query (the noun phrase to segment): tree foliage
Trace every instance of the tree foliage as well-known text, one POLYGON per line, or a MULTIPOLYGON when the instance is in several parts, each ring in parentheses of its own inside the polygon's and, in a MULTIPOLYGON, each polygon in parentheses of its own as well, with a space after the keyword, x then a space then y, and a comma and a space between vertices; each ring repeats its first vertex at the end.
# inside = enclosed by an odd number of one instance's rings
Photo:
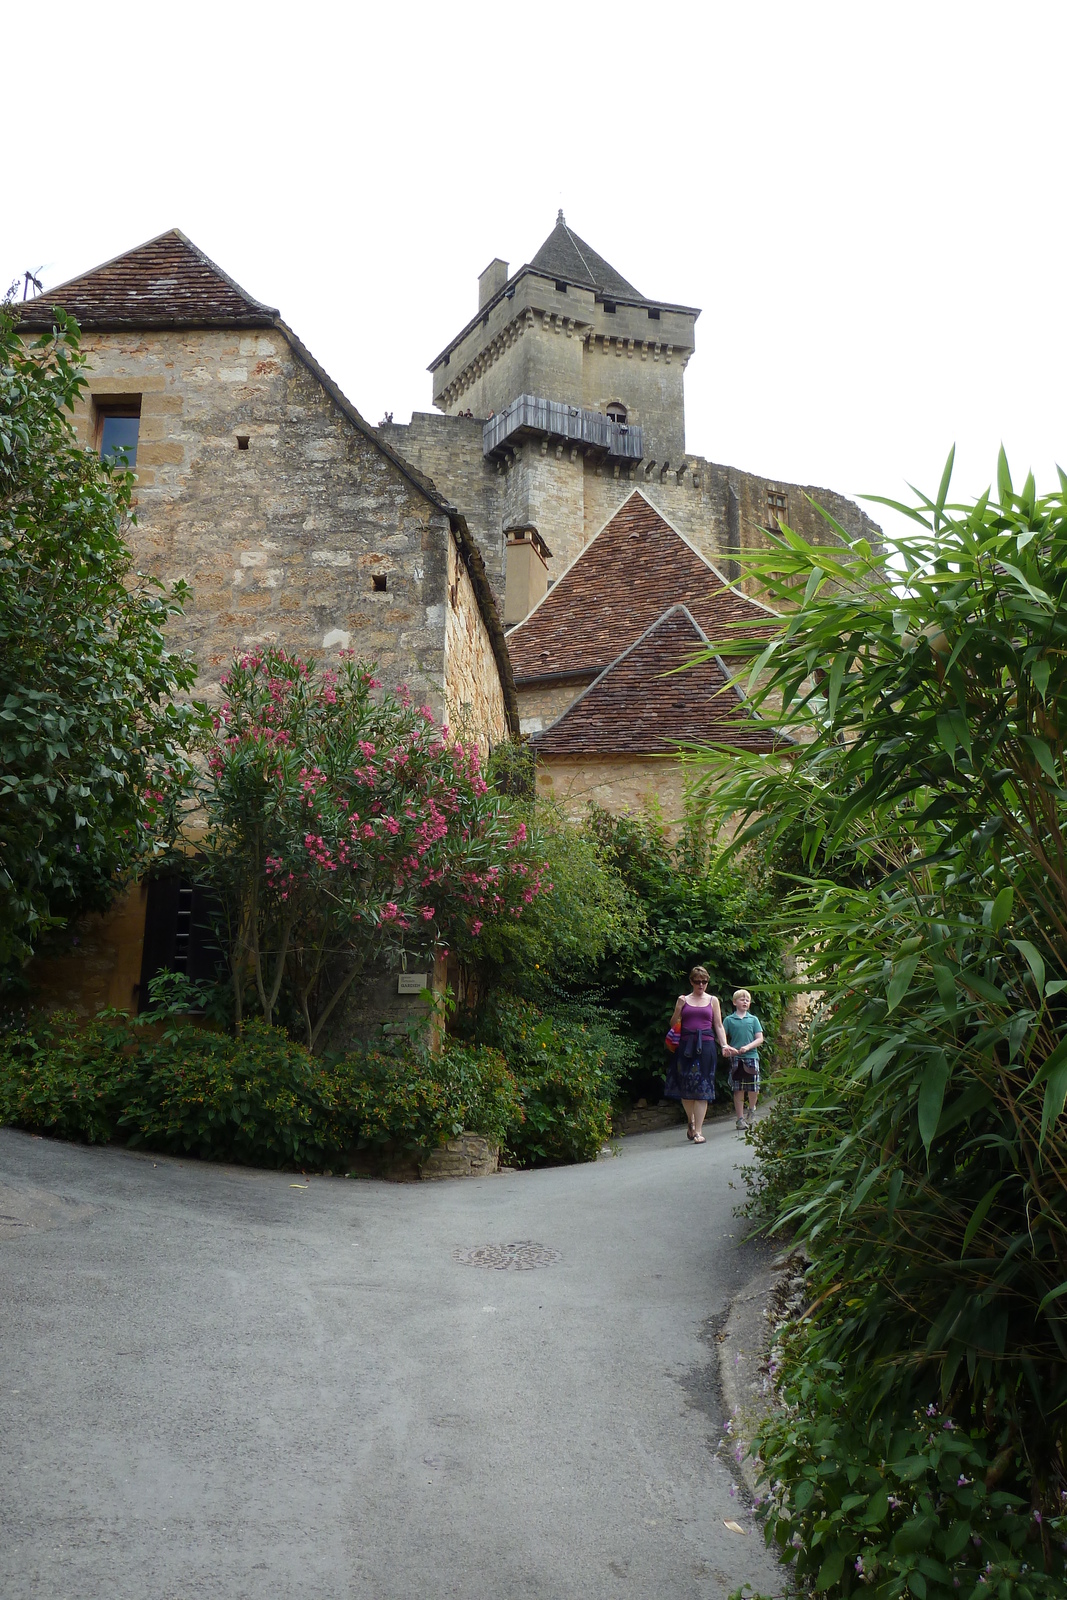
MULTIPOLYGON (((951 456, 938 495, 905 510, 921 531, 888 538, 883 552, 843 533, 839 549, 810 546, 785 527, 747 566, 791 611, 773 639, 733 637, 728 651, 749 658, 748 690, 758 714, 802 739, 791 764, 723 754, 708 757, 715 819, 741 824, 734 849, 756 838, 775 841, 799 867, 784 923, 798 937, 816 998, 807 1054, 782 1084, 776 1148, 762 1136, 764 1206, 776 1226, 800 1230, 814 1257, 810 1357, 838 1364, 838 1391, 886 1452, 895 1420, 926 1404, 942 1409, 988 1457, 985 1488, 1015 1489, 1038 1512, 1026 1560, 1052 1561, 1045 1525, 1067 1487, 1067 1005, 1067 776, 1062 723, 1067 656, 1067 486, 1040 498, 1031 476, 1017 492, 1001 455, 997 497, 949 507, 951 456)), ((768 1437, 772 1471, 799 1488, 768 1437)), ((845 1567, 826 1588, 845 1591, 856 1577, 845 1567)))
POLYGON ((86 383, 77 323, 57 310, 54 331, 27 345, 19 336, 15 310, 0 306, 0 967, 24 962, 43 932, 83 909, 104 907, 125 878, 153 851, 171 813, 190 713, 171 700, 194 681, 193 669, 165 647, 164 625, 182 607, 184 585, 167 592, 160 581, 134 574, 124 536, 131 520, 132 474, 114 469, 78 445, 69 412, 86 383))
POLYGON ((609 997, 629 1021, 641 1057, 641 1090, 664 1074, 663 1037, 678 994, 688 989, 688 973, 695 964, 705 965, 711 977, 711 990, 727 1002, 737 986, 749 988, 770 1036, 779 1016, 782 975, 782 940, 770 927, 768 895, 753 863, 710 863, 703 831, 692 818, 678 841, 672 841, 665 829, 651 819, 618 817, 594 808, 589 828, 607 865, 620 876, 632 901, 627 935, 605 954, 596 975, 609 997))

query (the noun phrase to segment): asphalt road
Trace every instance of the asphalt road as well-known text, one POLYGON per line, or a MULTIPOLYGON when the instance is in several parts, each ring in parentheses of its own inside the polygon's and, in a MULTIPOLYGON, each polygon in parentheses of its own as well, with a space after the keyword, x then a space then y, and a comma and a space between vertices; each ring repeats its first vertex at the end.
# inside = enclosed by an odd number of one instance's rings
POLYGON ((730 1296, 756 1264, 732 1213, 743 1146, 729 1121, 710 1125, 705 1147, 687 1145, 683 1129, 622 1140, 621 1155, 592 1165, 421 1185, 299 1177, 60 1144, 0 1129, 0 1585, 2 1600, 244 1600, 439 1600, 580 1600, 725 1596, 743 1580, 774 1593, 781 1583, 722 1457, 714 1337, 730 1296), (528 1240, 559 1256, 527 1271, 467 1265, 456 1252, 528 1240))

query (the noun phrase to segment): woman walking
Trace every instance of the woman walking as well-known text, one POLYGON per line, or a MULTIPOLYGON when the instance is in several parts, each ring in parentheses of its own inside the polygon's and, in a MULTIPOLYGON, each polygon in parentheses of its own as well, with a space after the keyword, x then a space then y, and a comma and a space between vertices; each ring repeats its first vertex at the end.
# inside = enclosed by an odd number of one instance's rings
POLYGON ((664 1092, 665 1097, 680 1100, 688 1118, 688 1140, 700 1144, 705 1143, 702 1128, 708 1104, 715 1096, 715 1077, 717 1061, 716 1040, 725 1048, 726 1040, 718 998, 708 993, 709 975, 705 968, 697 966, 690 973, 691 993, 678 998, 669 1026, 680 1033, 678 1047, 669 1067, 664 1092))

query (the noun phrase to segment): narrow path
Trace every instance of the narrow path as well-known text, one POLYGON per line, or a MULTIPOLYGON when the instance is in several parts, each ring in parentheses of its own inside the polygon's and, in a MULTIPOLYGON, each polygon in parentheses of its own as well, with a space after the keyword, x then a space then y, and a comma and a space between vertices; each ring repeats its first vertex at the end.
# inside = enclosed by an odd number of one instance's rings
POLYGON ((0 1129, 0 1591, 7 1600, 275 1600, 479 1600, 721 1597, 744 1580, 774 1592, 777 1572, 714 1449, 720 1435, 713 1328, 755 1262, 738 1244, 736 1164, 745 1154, 730 1121, 709 1125, 707 1146, 692 1148, 676 1130, 623 1140, 621 1156, 592 1165, 422 1186, 297 1177, 63 1145, 0 1129), (559 1257, 532 1270, 490 1270, 456 1260, 456 1251, 531 1240, 559 1257), (724 1518, 745 1524, 745 1536, 727 1531, 724 1518))

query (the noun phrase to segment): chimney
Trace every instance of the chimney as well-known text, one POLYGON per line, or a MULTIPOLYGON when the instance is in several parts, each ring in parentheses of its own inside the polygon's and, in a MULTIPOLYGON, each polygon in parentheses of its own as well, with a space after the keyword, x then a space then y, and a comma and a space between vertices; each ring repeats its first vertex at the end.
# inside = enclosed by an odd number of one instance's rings
POLYGON ((527 524, 505 529, 506 548, 504 627, 513 626, 522 621, 547 592, 548 586, 547 560, 551 557, 551 551, 534 526, 527 524))
POLYGON ((496 257, 479 276, 479 312, 505 285, 508 278, 508 263, 496 257))

